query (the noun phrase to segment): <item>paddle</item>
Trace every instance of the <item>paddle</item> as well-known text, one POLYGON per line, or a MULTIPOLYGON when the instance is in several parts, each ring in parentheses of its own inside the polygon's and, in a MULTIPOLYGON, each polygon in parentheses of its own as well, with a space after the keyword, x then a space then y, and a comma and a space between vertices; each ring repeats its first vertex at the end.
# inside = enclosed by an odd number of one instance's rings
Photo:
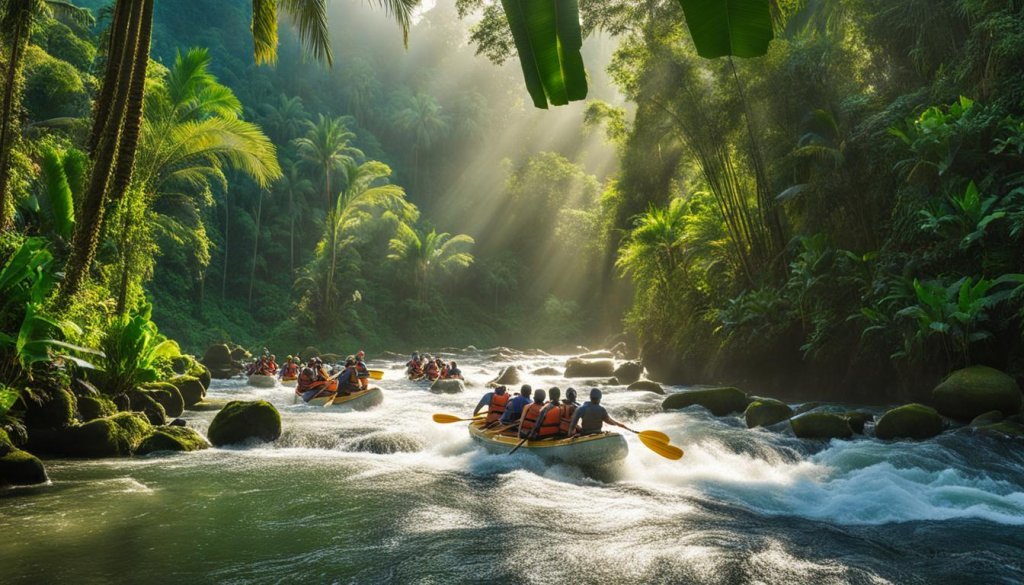
POLYGON ((374 380, 379 380, 383 379, 384 371, 380 370, 368 370, 369 377, 374 380))
POLYGON ((511 455, 515 453, 528 439, 528 437, 521 440, 508 454, 511 455))
POLYGON ((671 442, 671 440, 669 436, 659 431, 651 430, 637 431, 628 427, 619 425, 624 429, 640 436, 644 436, 667 444, 671 442))
POLYGON ((678 460, 682 458, 684 454, 683 450, 679 448, 644 435, 639 436, 642 443, 648 448, 661 456, 671 460, 678 460))
POLYGON ((473 421, 478 420, 484 416, 484 414, 478 415, 471 418, 461 418, 454 415, 440 413, 436 413, 432 415, 433 422, 441 424, 446 424, 464 421, 473 421))

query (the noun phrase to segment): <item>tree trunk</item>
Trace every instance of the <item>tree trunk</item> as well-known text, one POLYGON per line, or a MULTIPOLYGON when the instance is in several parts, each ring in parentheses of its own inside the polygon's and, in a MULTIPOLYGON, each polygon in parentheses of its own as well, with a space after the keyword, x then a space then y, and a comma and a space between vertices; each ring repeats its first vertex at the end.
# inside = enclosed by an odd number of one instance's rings
POLYGON ((294 192, 289 189, 289 207, 290 229, 290 275, 294 278, 295 270, 295 222, 294 199, 294 192))
POLYGON ((127 111, 117 156, 117 161, 113 177, 113 185, 108 196, 111 200, 117 201, 123 197, 132 179, 136 154, 141 131, 145 91, 146 74, 148 67, 153 18, 154 0, 142 0, 143 4, 139 36, 133 58, 133 67, 127 106, 127 111))
POLYGON ((252 309, 252 300, 258 252, 258 246, 260 234, 262 205, 263 194, 261 190, 258 199, 258 205, 256 217, 256 234, 255 232, 253 255, 248 295, 248 307, 252 309))
POLYGON ((17 127, 17 117, 15 111, 17 109, 16 86, 20 78, 23 61, 22 57, 27 46, 29 28, 28 15, 16 20, 12 38, 10 57, 5 77, 5 82, 0 125, 0 232, 10 226, 12 218, 9 214, 11 204, 8 191, 11 154, 16 141, 17 127))
POLYGON ((116 83, 112 107, 98 144, 87 191, 83 197, 80 216, 77 220, 71 252, 67 262, 66 278, 58 294, 57 309, 66 309, 87 278, 102 228, 107 192, 121 137, 121 126, 126 116, 135 55, 142 27, 143 4, 132 3, 126 41, 121 55, 120 66, 112 79, 107 79, 104 83, 116 83))
POLYGON ((225 220, 223 261, 221 299, 223 302, 226 298, 226 285, 228 266, 229 242, 230 216, 229 212, 230 208, 230 198, 229 193, 225 192, 225 220))
POLYGON ((104 73, 104 80, 93 107, 94 118, 87 146, 90 157, 94 156, 104 129, 111 113, 111 105, 117 85, 118 69, 125 46, 127 33, 128 21, 130 16, 131 2, 123 1, 117 1, 112 18, 107 49, 107 60, 104 73))

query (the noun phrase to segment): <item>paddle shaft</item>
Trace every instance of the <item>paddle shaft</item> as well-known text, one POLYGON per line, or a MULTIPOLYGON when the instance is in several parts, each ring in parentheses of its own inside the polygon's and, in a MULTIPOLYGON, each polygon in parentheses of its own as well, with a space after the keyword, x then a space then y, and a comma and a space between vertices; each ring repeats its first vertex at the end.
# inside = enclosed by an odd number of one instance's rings
POLYGON ((515 453, 519 448, 527 442, 528 438, 524 438, 509 452, 509 456, 515 453))

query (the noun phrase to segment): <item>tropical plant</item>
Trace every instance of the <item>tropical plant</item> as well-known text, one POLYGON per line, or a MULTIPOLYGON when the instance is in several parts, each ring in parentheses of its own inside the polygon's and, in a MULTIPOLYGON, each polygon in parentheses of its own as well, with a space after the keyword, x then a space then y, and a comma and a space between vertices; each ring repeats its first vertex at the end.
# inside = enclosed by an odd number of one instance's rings
POLYGON ((397 127, 402 131, 412 135, 413 147, 414 188, 417 192, 419 188, 420 160, 421 151, 429 148, 448 131, 449 125, 448 118, 442 111, 441 107, 433 97, 427 94, 418 92, 409 96, 405 99, 402 107, 396 114, 394 119, 397 127))
POLYGON ((24 58, 34 23, 44 18, 55 17, 66 19, 88 26, 95 22, 89 9, 76 7, 72 3, 58 0, 0 0, 0 38, 4 43, 6 61, 3 76, 3 95, 0 107, 0 230, 8 228, 11 220, 10 212, 9 189, 11 154, 19 134, 17 109, 19 109, 22 71, 24 66, 24 58))
POLYGON ((285 160, 283 167, 283 175, 274 185, 274 191, 287 197, 287 204, 289 224, 289 273, 294 274, 297 261, 295 239, 295 228, 296 220, 299 215, 300 202, 304 201, 305 197, 313 192, 313 185, 302 173, 299 165, 295 161, 285 160))
POLYGON ((180 355, 180 350, 176 342, 167 339, 159 333, 157 327, 151 320, 151 305, 146 305, 137 313, 116 316, 108 323, 99 344, 104 355, 97 362, 96 378, 102 391, 108 395, 115 396, 128 393, 141 383, 158 381, 162 376, 167 374, 161 367, 161 361, 180 355))
POLYGON ((1024 212, 1021 199, 1024 195, 1024 188, 1015 189, 1003 197, 982 194, 972 180, 961 194, 953 194, 933 210, 924 210, 920 212, 923 219, 920 229, 942 236, 949 237, 957 241, 960 248, 965 250, 980 242, 985 236, 989 225, 998 220, 1024 212))
POLYGON ((272 104, 261 104, 260 109, 263 115, 261 121, 262 126, 269 131, 270 135, 274 138, 276 143, 281 144, 289 142, 298 136, 304 128, 309 116, 304 107, 300 97, 289 97, 283 94, 278 97, 278 102, 276 106, 272 104))
POLYGON ((475 243, 472 237, 464 234, 452 235, 448 233, 439 233, 433 229, 427 233, 419 233, 405 223, 399 225, 397 235, 389 241, 390 253, 387 257, 393 261, 406 264, 412 271, 418 300, 423 300, 425 291, 430 285, 434 278, 447 275, 458 269, 465 269, 473 263, 473 257, 468 249, 475 243))
POLYGON ((324 200, 324 209, 329 210, 333 201, 332 176, 364 155, 362 151, 350 145, 356 136, 347 127, 348 117, 331 117, 320 114, 316 122, 307 122, 307 132, 305 136, 297 139, 294 142, 299 158, 321 174, 322 193, 324 200))

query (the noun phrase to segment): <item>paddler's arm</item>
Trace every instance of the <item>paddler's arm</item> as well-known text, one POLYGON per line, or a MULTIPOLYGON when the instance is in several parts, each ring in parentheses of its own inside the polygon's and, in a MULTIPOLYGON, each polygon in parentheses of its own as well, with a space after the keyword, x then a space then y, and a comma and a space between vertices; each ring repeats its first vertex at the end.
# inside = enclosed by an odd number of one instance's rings
POLYGON ((476 407, 473 412, 474 418, 484 406, 489 406, 491 399, 493 395, 493 391, 489 393, 485 394, 476 407))

